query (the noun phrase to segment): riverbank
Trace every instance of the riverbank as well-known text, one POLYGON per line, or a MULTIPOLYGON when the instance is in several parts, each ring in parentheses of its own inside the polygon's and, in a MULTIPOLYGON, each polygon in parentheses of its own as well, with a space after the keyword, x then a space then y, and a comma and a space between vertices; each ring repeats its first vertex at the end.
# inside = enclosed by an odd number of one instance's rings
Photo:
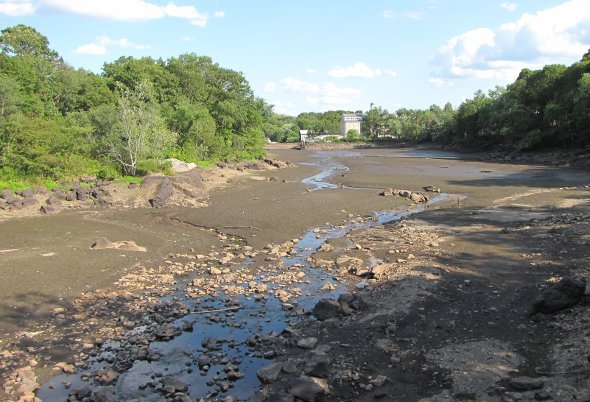
MULTIPOLYGON (((257 320, 237 312, 271 311, 276 299, 294 308, 279 322, 298 336, 271 336, 276 329, 246 329, 264 339, 249 346, 247 340, 230 336, 219 345, 223 351, 230 340, 245 354, 251 346, 260 357, 251 364, 246 359, 212 360, 209 365, 221 370, 230 363, 245 376, 227 382, 227 373, 206 389, 218 392, 211 398, 223 398, 245 388, 244 381, 257 385, 255 368, 265 362, 265 352, 275 351, 269 358, 285 362, 303 350, 291 347, 303 338, 315 337, 323 344, 344 346, 332 347, 325 377, 334 393, 323 398, 373 398, 378 387, 367 387, 375 376, 387 376, 386 395, 406 395, 410 400, 435 395, 438 386, 460 396, 449 363, 428 355, 442 349, 429 338, 455 346, 471 338, 470 326, 456 323, 453 336, 437 333, 437 315, 440 310, 443 322, 452 321, 451 313, 477 322, 480 337, 507 343, 508 329, 501 338, 483 324, 489 322, 487 301, 476 299, 523 263, 522 253, 536 261, 539 246, 529 229, 552 214, 577 214, 578 219, 549 222, 549 245, 559 244, 550 236, 563 225, 580 231, 587 222, 584 204, 588 201, 587 173, 573 170, 486 163, 420 149, 313 152, 278 149, 270 151, 272 158, 293 162, 298 166, 270 171, 257 171, 231 178, 230 186, 210 192, 200 208, 112 209, 9 221, 15 237, 5 249, 16 249, 2 269, 17 265, 23 273, 20 282, 38 290, 15 294, 12 300, 23 302, 16 310, 8 297, 3 311, 2 364, 9 395, 16 395, 25 378, 36 377, 30 388, 53 375, 86 366, 93 355, 110 345, 108 338, 118 341, 116 378, 108 381, 89 376, 99 387, 119 383, 118 376, 125 373, 135 361, 145 361, 156 339, 189 336, 177 334, 187 308, 184 299, 197 301, 202 309, 224 309, 215 320, 240 322, 257 320), (293 251, 309 229, 340 226, 380 211, 416 205, 403 198, 379 196, 383 188, 401 188, 416 191, 430 184, 452 194, 445 203, 433 205, 416 220, 355 231, 309 258, 313 266, 327 265, 321 281, 331 280, 330 270, 343 256, 383 270, 383 276, 365 281, 367 289, 361 292, 370 306, 358 316, 327 325, 303 320, 306 311, 296 309, 311 297, 295 289, 304 287, 308 272, 298 268, 291 273, 302 277, 275 277, 283 271, 278 262, 293 251), (256 304, 253 311, 232 305, 232 296, 219 306, 203 300, 219 291, 240 294, 241 289, 251 289, 248 293, 256 304), (346 167, 329 178, 336 188, 317 191, 300 181, 316 174, 326 165, 346 167), (147 252, 116 249, 94 250, 89 247, 99 236, 114 241, 133 241, 147 252), (383 348, 376 348, 376 340, 388 338, 403 356, 415 356, 401 365, 382 360, 383 348), (430 334, 426 337, 398 335, 388 324, 403 322, 403 327, 430 334), (340 364, 355 372, 349 381, 332 370, 340 364), (416 389, 429 374, 442 378, 431 387, 416 389), (254 261, 251 272, 239 274, 237 267, 247 261, 254 261), (467 299, 451 293, 456 288, 474 290, 467 299), (375 360, 380 364, 374 371, 354 371, 375 360), (132 332, 145 324, 150 328, 146 337, 132 332), (448 307, 436 308, 440 288, 448 307), (64 280, 79 284, 65 294, 64 280), (165 324, 174 324, 174 328, 158 332, 165 324), (160 297, 179 291, 173 299, 160 297), (524 217, 525 224, 509 220, 524 217), (474 303, 483 305, 475 314, 474 303), (246 288, 226 286, 244 283, 246 288), (410 380, 415 388, 402 386, 410 380), (357 339, 370 340, 359 346, 357 339)), ((520 309, 536 289, 530 288, 520 300, 517 283, 541 285, 552 276, 566 274, 570 267, 564 265, 560 272, 524 268, 501 295, 514 295, 513 304, 520 309)), ((199 357, 216 351, 192 351, 181 376, 200 378, 199 357)), ((278 374, 278 381, 264 392, 271 396, 284 393, 293 376, 278 374)), ((364 280, 347 272, 330 281, 333 286, 364 280)), ((559 254, 541 254, 543 259, 564 263, 559 254)), ((161 400, 171 396, 144 386, 161 400)), ((300 362, 294 362, 296 376, 306 371, 300 362)), ((584 248, 562 245, 581 253, 579 257, 584 262, 584 248)), ((77 390, 57 383, 63 394, 77 390)), ((188 388, 193 399, 199 393, 192 385, 188 388)), ((161 381, 147 380, 160 390, 161 381)), ((160 356, 164 373, 166 357, 160 356)))

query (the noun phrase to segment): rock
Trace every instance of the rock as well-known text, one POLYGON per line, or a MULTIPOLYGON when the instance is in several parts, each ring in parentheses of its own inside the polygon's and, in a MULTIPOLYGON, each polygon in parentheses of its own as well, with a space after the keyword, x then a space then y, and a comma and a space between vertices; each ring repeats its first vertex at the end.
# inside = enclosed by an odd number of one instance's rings
POLYGON ((181 331, 176 328, 173 324, 165 324, 158 327, 154 330, 154 335, 155 335, 157 339, 163 339, 165 340, 170 339, 177 335, 181 331))
POLYGON ((165 205, 173 193, 173 185, 168 178, 164 178, 161 182, 156 191, 154 198, 149 200, 151 206, 155 208, 161 207, 165 205))
POLYGON ((304 349, 314 349, 318 343, 318 339, 314 337, 307 337, 309 338, 304 338, 300 339, 297 343, 297 346, 304 349))
POLYGON ((44 205, 40 207, 40 211, 45 214, 50 214, 56 212, 56 209, 54 205, 44 205))
POLYGON ((371 384, 375 387, 380 387, 384 385, 388 380, 388 377, 387 377, 383 375, 378 375, 378 376, 371 380, 370 379, 370 384, 371 384))
POLYGON ((269 179, 270 182, 274 183, 278 183, 279 181, 279 179, 275 176, 271 176, 269 179))
POLYGON ((428 201, 429 199, 430 198, 426 195, 421 193, 412 193, 409 198, 413 201, 417 203, 423 203, 428 201))
POLYGON ((432 185, 427 186, 423 187, 424 190, 428 192, 432 192, 439 193, 441 192, 440 188, 436 187, 432 185))
POLYGON ((134 182, 130 182, 128 186, 129 189, 136 189, 138 187, 138 183, 134 182))
POLYGON ((311 379, 307 377, 301 377, 291 381, 289 385, 288 392, 295 397, 300 399, 306 402, 313 402, 317 400, 320 396, 324 395, 326 391, 323 387, 319 385, 311 379))
POLYGON ((509 381, 509 385, 518 390, 523 391, 537 390, 543 387, 544 383, 541 379, 536 378, 522 377, 515 378, 511 378, 509 381))
POLYGON ((75 201, 77 199, 76 196, 76 192, 72 191, 69 191, 66 195, 66 201, 71 202, 71 201, 75 201))
POLYGON ((394 195, 394 190, 391 188, 389 188, 384 190, 378 195, 385 196, 390 196, 394 195))
POLYGON ((28 197, 30 198, 25 198, 22 202, 23 207, 26 207, 24 208, 37 204, 38 200, 37 199, 33 197, 28 197))
POLYGON ((184 173, 196 168, 198 166, 194 163, 188 163, 174 158, 170 158, 165 160, 167 161, 165 162, 169 162, 171 166, 171 170, 176 173, 184 173))
POLYGON ((100 250, 105 249, 112 248, 113 244, 107 239, 103 237, 102 237, 98 239, 97 239, 93 245, 90 247, 93 249, 100 250))
POLYGON ((584 296, 586 285, 585 280, 571 277, 566 277, 559 282, 552 285, 549 288, 545 289, 537 299, 533 306, 531 315, 538 313, 543 313, 547 314, 554 313, 565 308, 572 306, 580 302, 584 296))
POLYGON ((14 198, 14 192, 10 190, 6 189, 1 192, 0 193, 0 198, 5 199, 3 200, 7 200, 13 198, 14 198))
POLYGON ((188 391, 188 384, 172 376, 165 376, 161 381, 162 387, 173 391, 169 393, 181 392, 185 392, 188 391))
POLYGON ((116 401, 114 393, 114 387, 112 386, 101 387, 98 391, 97 390, 94 394, 94 401, 97 402, 114 402, 116 401))
POLYGON ((343 311, 341 306, 339 302, 333 299, 322 299, 313 307, 312 313, 319 321, 323 321, 329 319, 338 317, 342 315, 343 311))
POLYGON ((338 299, 338 302, 342 305, 346 304, 347 305, 354 310, 361 310, 365 308, 366 307, 366 303, 364 301, 361 296, 355 294, 349 293, 344 293, 346 294, 341 294, 338 299))
POLYGON ((26 189, 28 190, 23 190, 21 194, 23 198, 24 197, 27 198, 32 197, 36 194, 34 189, 26 189))
POLYGON ((88 198, 88 194, 86 190, 84 189, 80 188, 76 190, 76 199, 79 201, 84 201, 88 198))
POLYGON ((320 354, 315 354, 307 361, 304 369, 304 373, 311 376, 322 378, 327 378, 329 374, 329 369, 330 359, 328 355, 324 353, 318 353, 320 354))
POLYGON ((70 395, 74 395, 75 396, 79 399, 81 400, 88 397, 92 395, 92 390, 90 386, 89 385, 85 385, 85 386, 79 389, 74 390, 70 395))
POLYGON ((269 365, 262 368, 258 370, 256 374, 258 378, 262 383, 267 384, 273 383, 277 380, 280 373, 282 369, 282 365, 279 363, 273 363, 269 365))
POLYGON ((119 375, 117 372, 111 369, 102 369, 98 371, 94 377, 94 380, 99 384, 104 385, 108 385, 112 384, 118 379, 119 375))
POLYGON ((112 202, 108 200, 102 196, 100 196, 93 201, 94 205, 100 207, 107 207, 112 206, 112 202))

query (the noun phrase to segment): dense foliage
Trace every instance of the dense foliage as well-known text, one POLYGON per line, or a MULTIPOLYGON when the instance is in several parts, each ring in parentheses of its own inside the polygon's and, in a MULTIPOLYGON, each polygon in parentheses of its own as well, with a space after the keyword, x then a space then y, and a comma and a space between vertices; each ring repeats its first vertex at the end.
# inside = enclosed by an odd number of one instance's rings
POLYGON ((523 150, 545 148, 569 148, 590 146, 590 51, 583 56, 582 60, 568 67, 561 65, 549 65, 539 70, 523 69, 516 81, 505 88, 497 87, 486 94, 478 90, 472 98, 463 102, 456 110, 449 103, 442 108, 435 105, 425 110, 415 110, 401 109, 393 113, 379 107, 372 108, 366 113, 363 125, 364 136, 372 138, 392 137, 404 140, 433 142, 481 147, 506 146, 523 150))
MULTIPOLYGON (((339 133, 341 115, 350 111, 329 111, 322 113, 302 113, 296 117, 274 114, 271 105, 256 97, 242 74, 215 64, 209 57, 187 54, 165 60, 125 57, 104 65, 102 74, 71 68, 49 45, 48 39, 29 26, 17 25, 0 31, 0 187, 13 181, 34 183, 43 180, 58 180, 90 173, 102 178, 113 178, 123 174, 138 174, 157 169, 164 158, 175 157, 188 161, 226 160, 262 157, 264 137, 279 142, 299 141, 299 130, 307 130, 314 136, 339 133)), ((504 145, 524 149, 547 147, 590 147, 590 50, 580 61, 570 66, 549 65, 539 70, 524 69, 514 83, 485 93, 478 91, 456 109, 449 103, 442 107, 434 105, 425 110, 401 109, 391 113, 381 107, 371 107, 365 114, 361 133, 353 132, 344 140, 366 140, 395 139, 488 147, 504 145)))
POLYGON ((29 26, 19 25, 2 30, 0 35, 0 180, 5 182, 13 180, 34 182, 45 179, 58 180, 90 173, 106 178, 115 177, 121 174, 138 174, 157 168, 164 157, 178 157, 187 161, 222 160, 261 157, 264 140, 263 128, 273 109, 255 95, 241 73, 220 67, 207 57, 187 54, 164 61, 147 57, 139 59, 124 57, 105 65, 101 75, 70 67, 49 45, 48 39, 29 26))

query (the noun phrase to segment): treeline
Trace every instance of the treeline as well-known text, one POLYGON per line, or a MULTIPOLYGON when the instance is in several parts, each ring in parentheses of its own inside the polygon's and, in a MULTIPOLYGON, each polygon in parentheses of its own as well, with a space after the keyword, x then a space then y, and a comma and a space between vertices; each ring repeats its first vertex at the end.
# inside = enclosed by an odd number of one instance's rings
POLYGON ((134 175, 161 169, 160 161, 168 157, 176 157, 187 161, 226 160, 261 157, 264 140, 263 125, 273 109, 254 94, 242 73, 220 67, 208 57, 188 54, 166 60, 124 57, 105 65, 101 75, 70 67, 49 45, 48 39, 29 26, 18 25, 1 30, 0 36, 0 179, 4 181, 32 181, 42 179, 58 180, 90 173, 102 178, 111 178, 124 174, 134 175))
POLYGON ((377 138, 390 136, 404 140, 457 144, 475 147, 493 147, 504 146, 525 150, 545 148, 570 148, 590 146, 590 50, 577 62, 568 67, 561 65, 548 65, 539 70, 523 69, 514 83, 490 91, 486 94, 481 91, 476 92, 472 98, 465 101, 455 110, 450 103, 441 108, 435 105, 425 110, 415 110, 401 109, 392 114, 379 107, 367 111, 363 129, 365 136, 377 138))
MULTIPOLYGON (((364 115, 361 140, 395 140, 463 145, 473 147, 487 148, 503 146, 524 150, 531 150, 543 148, 570 148, 590 146, 590 50, 581 60, 568 67, 561 65, 549 65, 539 70, 523 69, 515 82, 505 87, 498 87, 486 93, 477 91, 472 98, 465 101, 456 109, 449 103, 441 107, 434 105, 425 110, 403 108, 391 113, 381 107, 371 107, 364 115)), ((314 135, 329 134, 339 134, 340 129, 339 122, 342 111, 321 113, 303 113, 296 117, 281 116, 274 118, 270 138, 277 141, 286 141, 297 138, 296 133, 299 129, 309 129, 314 135)))
MULTIPOLYGON (((264 127, 265 135, 271 140, 277 142, 294 142, 299 141, 299 130, 308 130, 315 136, 323 135, 340 134, 340 120, 343 113, 354 113, 350 111, 338 110, 336 111, 329 111, 321 113, 317 112, 309 112, 301 113, 296 117, 274 114, 270 115, 264 127)), ((362 115, 362 110, 356 112, 362 115)))

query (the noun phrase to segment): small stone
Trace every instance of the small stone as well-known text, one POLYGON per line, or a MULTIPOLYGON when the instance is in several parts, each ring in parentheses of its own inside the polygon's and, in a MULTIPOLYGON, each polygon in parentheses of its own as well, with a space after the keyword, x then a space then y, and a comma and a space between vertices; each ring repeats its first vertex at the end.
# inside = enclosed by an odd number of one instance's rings
POLYGON ((307 337, 309 338, 304 338, 300 339, 297 343, 297 346, 304 349, 314 349, 318 343, 318 339, 314 337, 307 337))

